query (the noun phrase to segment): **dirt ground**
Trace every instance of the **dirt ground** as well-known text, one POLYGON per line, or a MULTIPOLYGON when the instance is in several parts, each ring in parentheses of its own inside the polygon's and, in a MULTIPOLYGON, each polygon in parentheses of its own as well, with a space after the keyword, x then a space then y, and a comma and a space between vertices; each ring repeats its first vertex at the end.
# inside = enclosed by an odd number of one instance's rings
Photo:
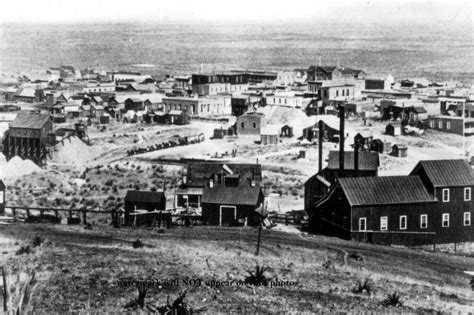
POLYGON ((12 274, 25 273, 35 269, 37 279, 28 310, 44 313, 125 311, 124 305, 137 297, 136 287, 120 287, 116 281, 126 279, 158 280, 162 285, 150 287, 145 302, 155 305, 165 304, 168 295, 173 300, 180 290, 187 289, 186 302, 195 308, 206 307, 209 314, 220 312, 259 312, 263 313, 311 311, 334 312, 338 311, 361 312, 473 312, 474 299, 465 270, 472 270, 474 257, 433 253, 427 251, 362 244, 324 237, 267 230, 263 230, 260 256, 255 256, 257 230, 250 228, 225 228, 213 227, 175 228, 163 231, 148 229, 114 229, 106 225, 94 225, 92 230, 86 230, 81 226, 38 224, 17 224, 0 228, 0 242, 2 249, 0 264, 9 267, 12 274), (265 275, 274 281, 267 286, 238 285, 257 264, 268 267, 265 275), (380 303, 392 292, 402 293, 402 307, 384 306, 380 303), (34 236, 41 236, 43 242, 28 254, 15 254, 21 246, 31 245, 34 236), (371 294, 353 292, 357 280, 370 279, 371 294), (144 248, 132 248, 132 241, 143 239, 144 248), (211 281, 220 281, 226 283, 218 287, 211 281), (178 282, 165 283, 166 279, 178 282), (197 280, 186 284, 186 280, 197 280))

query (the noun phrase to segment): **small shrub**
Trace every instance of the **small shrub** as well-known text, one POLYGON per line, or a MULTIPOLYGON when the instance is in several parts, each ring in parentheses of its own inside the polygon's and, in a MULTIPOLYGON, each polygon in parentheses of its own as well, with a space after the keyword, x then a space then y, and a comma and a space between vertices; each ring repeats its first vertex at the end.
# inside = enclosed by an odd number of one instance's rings
POLYGON ((401 306, 402 306, 401 298, 401 294, 397 292, 394 292, 390 294, 387 294, 386 298, 382 301, 382 305, 387 306, 385 307, 392 306, 396 306, 394 307, 401 306))
POLYGON ((132 244, 133 248, 139 248, 144 247, 144 242, 140 239, 136 239, 132 244))
POLYGON ((33 238, 33 239, 32 243, 33 247, 37 247, 42 245, 44 243, 44 239, 41 236, 37 235, 33 238))
POLYGON ((23 247, 22 245, 16 253, 17 255, 28 254, 32 253, 31 247, 28 245, 24 245, 23 247))
POLYGON ((358 280, 355 286, 352 290, 353 293, 356 294, 361 294, 366 293, 369 295, 371 295, 372 289, 372 283, 370 279, 368 278, 364 279, 366 280, 358 280))
POLYGON ((357 252, 354 252, 350 254, 349 253, 348 257, 355 260, 360 261, 364 261, 363 255, 362 254, 357 252))
POLYGON ((250 275, 245 278, 245 283, 247 284, 259 286, 264 285, 262 286, 267 286, 269 281, 269 280, 265 275, 265 273, 268 269, 268 267, 263 266, 259 266, 258 263, 255 268, 255 271, 251 270, 247 270, 247 273, 250 275))

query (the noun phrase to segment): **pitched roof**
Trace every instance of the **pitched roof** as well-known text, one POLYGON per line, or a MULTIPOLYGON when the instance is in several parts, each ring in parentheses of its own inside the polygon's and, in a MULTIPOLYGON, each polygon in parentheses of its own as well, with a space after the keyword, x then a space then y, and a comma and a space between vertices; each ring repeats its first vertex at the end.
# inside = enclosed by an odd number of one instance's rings
POLYGON ((351 206, 379 205, 386 204, 404 204, 430 202, 436 201, 433 195, 429 194, 421 180, 418 176, 389 176, 385 177, 362 177, 340 178, 339 183, 351 206))
POLYGON ((411 175, 419 174, 420 169, 424 170, 434 187, 445 186, 467 186, 474 185, 474 174, 472 169, 466 161, 461 159, 452 159, 450 160, 429 160, 421 161, 418 163, 410 174, 411 175))
POLYGON ((206 183, 208 179, 212 177, 216 173, 222 169, 226 166, 235 174, 239 174, 243 178, 253 178, 257 181, 262 181, 262 169, 260 164, 244 164, 238 163, 233 164, 231 163, 223 164, 225 163, 205 162, 198 162, 196 163, 189 163, 187 167, 187 181, 191 184, 200 185, 206 183))
MULTIPOLYGON (((378 169, 379 163, 379 156, 378 152, 372 151, 359 151, 359 170, 372 170, 374 171, 378 169)), ((328 169, 339 169, 339 151, 330 151, 328 159, 328 169)), ((354 170, 354 151, 344 151, 344 169, 349 170, 354 170)))
POLYGON ((135 190, 130 190, 132 191, 127 191, 125 198, 126 203, 127 202, 132 202, 151 203, 160 203, 165 197, 165 196, 164 192, 141 191, 135 190))
POLYGON ((258 183, 253 187, 245 181, 241 181, 244 183, 237 186, 227 186, 223 184, 216 184, 213 188, 205 187, 203 193, 201 202, 204 203, 218 204, 233 205, 245 205, 258 206, 259 198, 261 191, 260 186, 258 183))
POLYGON ((38 114, 34 113, 20 112, 13 121, 10 125, 10 128, 17 128, 38 129, 42 129, 49 120, 50 122, 50 117, 47 115, 38 114))
POLYGON ((5 190, 6 187, 3 181, 0 179, 0 190, 5 190))

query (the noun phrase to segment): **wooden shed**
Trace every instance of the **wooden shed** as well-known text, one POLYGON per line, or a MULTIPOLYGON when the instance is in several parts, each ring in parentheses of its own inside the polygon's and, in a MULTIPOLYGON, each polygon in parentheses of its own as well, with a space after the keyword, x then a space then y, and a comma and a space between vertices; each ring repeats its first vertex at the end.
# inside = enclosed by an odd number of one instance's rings
POLYGON ((215 128, 213 132, 213 138, 216 139, 221 139, 228 135, 228 129, 220 128, 215 128))
POLYGON ((366 132, 360 132, 359 134, 358 132, 354 138, 354 143, 358 142, 360 147, 369 148, 370 143, 373 139, 373 137, 372 133, 366 132))
POLYGON ((179 110, 172 110, 168 112, 167 117, 167 122, 171 124, 182 125, 189 124, 190 120, 190 117, 187 111, 179 110))
POLYGON ((384 142, 380 139, 375 139, 370 142, 370 149, 371 151, 375 151, 381 153, 390 153, 391 151, 391 143, 389 142, 384 142))
MULTIPOLYGON (((164 192, 160 192, 144 191, 135 190, 133 191, 128 191, 126 195, 124 200, 125 204, 125 225, 133 225, 135 217, 130 214, 137 210, 145 210, 149 212, 154 211, 166 210, 166 198, 164 192)), ((137 217, 137 226, 145 223, 151 224, 154 216, 152 215, 141 215, 137 217)))
POLYGON ((394 144, 392 147, 392 155, 398 157, 407 157, 407 146, 400 144, 394 144))
POLYGON ((264 145, 275 145, 279 143, 279 131, 277 127, 273 126, 268 126, 261 129, 261 144, 264 145))
POLYGON ((402 126, 401 123, 389 123, 386 127, 386 132, 384 132, 388 135, 397 136, 401 135, 402 126))
POLYGON ((293 129, 294 128, 288 125, 284 125, 281 129, 280 137, 286 137, 290 138, 294 136, 293 129))

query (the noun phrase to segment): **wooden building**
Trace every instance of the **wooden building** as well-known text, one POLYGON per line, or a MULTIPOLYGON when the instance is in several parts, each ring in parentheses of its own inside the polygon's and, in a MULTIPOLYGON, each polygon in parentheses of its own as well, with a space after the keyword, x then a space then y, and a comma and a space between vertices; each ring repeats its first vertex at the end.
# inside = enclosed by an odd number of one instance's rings
POLYGON ((280 137, 279 139, 280 133, 280 128, 277 126, 272 125, 268 125, 267 127, 261 129, 261 144, 264 145, 276 145, 279 143, 280 137))
POLYGON ((309 209, 309 226, 311 231, 315 233, 339 237, 345 239, 352 239, 364 242, 386 244, 402 244, 406 245, 427 244, 433 243, 435 235, 432 227, 427 228, 423 225, 421 216, 431 213, 432 207, 436 204, 436 200, 427 190, 418 176, 388 176, 384 177, 366 177, 340 178, 337 183, 326 196, 309 209))
POLYGON ((388 135, 394 136, 398 136, 402 134, 402 129, 403 127, 401 123, 397 122, 390 122, 386 127, 386 131, 384 132, 388 135))
POLYGON ((190 116, 187 111, 179 110, 172 110, 167 113, 167 122, 170 124, 182 125, 189 124, 190 122, 190 116))
POLYGON ((406 245, 420 245, 470 242, 474 241, 474 230, 472 222, 472 214, 474 207, 472 192, 474 188, 474 174, 468 163, 463 160, 432 160, 419 162, 408 176, 340 178, 327 195, 308 209, 310 230, 317 233, 335 236, 342 238, 372 243, 406 245))
POLYGON ((411 172, 409 176, 419 176, 424 185, 430 194, 434 196, 438 201, 436 209, 431 209, 432 215, 427 218, 427 223, 436 233, 436 243, 470 242, 474 242, 474 226, 472 223, 472 216, 474 209, 474 200, 471 195, 474 189, 474 179, 473 170, 465 160, 459 159, 452 160, 434 160, 420 161, 411 172))
POLYGON ((264 196, 259 183, 250 179, 240 176, 240 174, 227 174, 220 183, 214 183, 212 179, 204 188, 202 198, 202 212, 203 222, 212 225, 226 225, 230 226, 241 225, 249 225, 254 226, 259 224, 259 215, 255 210, 263 206, 264 196))
POLYGON ((392 147, 392 151, 391 155, 392 155, 396 157, 407 157, 407 146, 400 144, 394 144, 392 147))
POLYGON ((373 139, 373 137, 372 133, 366 132, 360 132, 359 134, 358 132, 354 138, 354 143, 358 143, 361 148, 369 149, 370 143, 373 139))
MULTIPOLYGON (((128 191, 124 199, 125 207, 125 225, 131 225, 135 223, 135 218, 130 214, 137 210, 145 210, 149 212, 154 211, 166 210, 166 198, 164 192, 160 192, 144 191, 135 190, 131 191, 128 191)), ((137 225, 148 223, 152 223, 153 215, 139 215, 136 221, 137 225)))
POLYGON ((293 127, 288 125, 285 125, 281 127, 281 130, 280 137, 286 137, 290 138, 294 136, 293 129, 293 127))
POLYGON ((226 176, 238 174, 240 178, 245 178, 253 180, 257 183, 260 183, 262 179, 262 169, 260 164, 228 164, 208 162, 190 162, 187 166, 187 171, 181 183, 176 191, 175 200, 175 208, 189 208, 201 210, 201 201, 205 185, 206 187, 211 179, 214 183, 219 184, 224 181, 226 176))
POLYGON ((48 153, 48 135, 53 133, 52 121, 49 115, 36 114, 34 113, 20 112, 16 117, 14 121, 10 124, 7 137, 4 140, 4 146, 3 153, 8 160, 17 155, 24 159, 29 159, 39 165, 42 165, 47 157, 48 153))
POLYGON ((0 178, 0 214, 4 215, 5 211, 6 198, 5 197, 6 187, 3 181, 0 178))
POLYGON ((390 153, 392 149, 391 148, 391 143, 389 142, 385 142, 380 139, 375 139, 370 142, 370 149, 371 151, 375 151, 383 154, 384 153, 390 153))
MULTIPOLYGON (((340 176, 339 151, 329 151, 328 166, 308 179, 304 184, 305 192, 305 209, 309 209, 313 204, 327 194, 329 190, 337 181, 340 176)), ((380 164, 378 152, 370 151, 360 151, 358 159, 358 170, 355 169, 355 155, 353 151, 346 151, 344 154, 344 177, 371 177, 378 176, 378 168, 380 164)))

